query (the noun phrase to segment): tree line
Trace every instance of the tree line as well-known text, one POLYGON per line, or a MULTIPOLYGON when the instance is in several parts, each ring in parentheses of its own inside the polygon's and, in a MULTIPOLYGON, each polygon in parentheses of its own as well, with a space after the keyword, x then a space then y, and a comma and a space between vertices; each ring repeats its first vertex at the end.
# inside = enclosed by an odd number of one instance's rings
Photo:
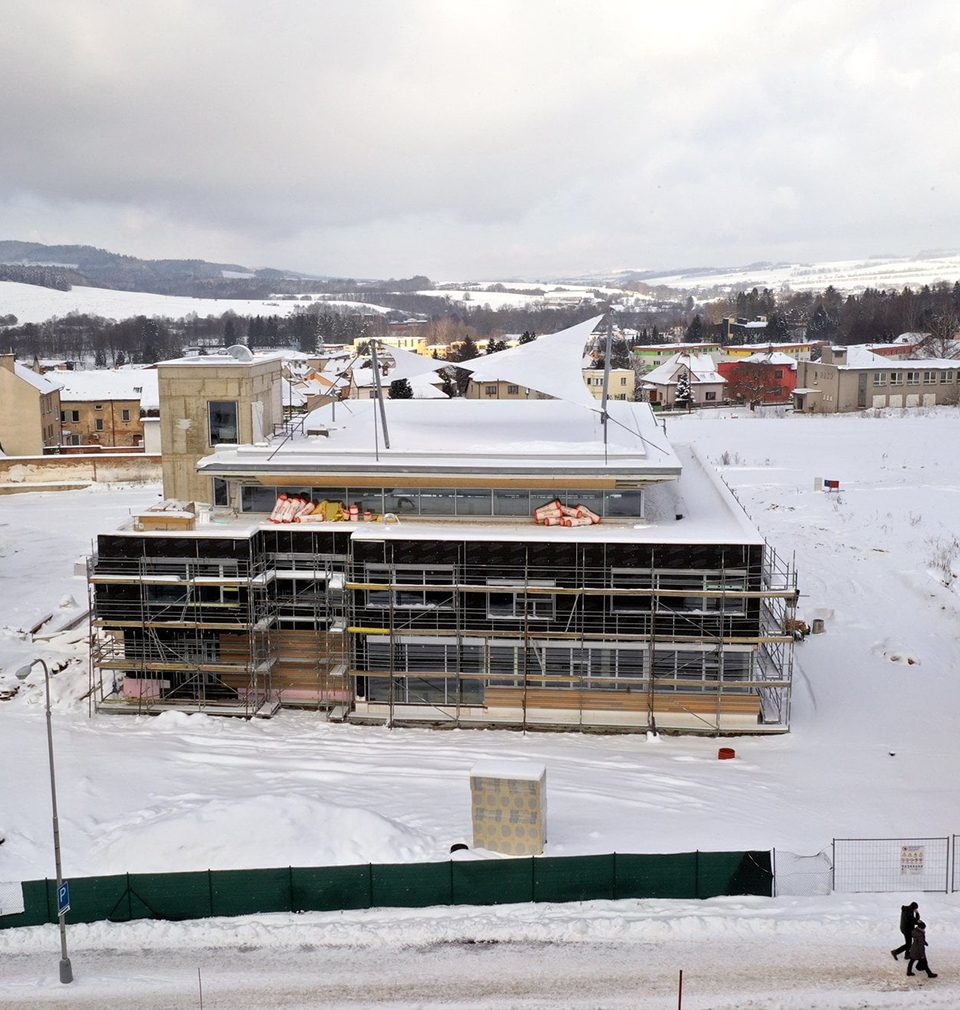
MULTIPOLYGON (((870 289, 846 296, 830 286, 822 292, 778 292, 755 288, 696 305, 692 298, 672 306, 661 305, 651 312, 604 302, 570 306, 470 307, 420 295, 390 294, 390 300, 413 299, 431 310, 420 322, 404 331, 424 337, 428 345, 459 345, 459 361, 474 355, 478 340, 487 339, 496 351, 507 334, 553 333, 604 312, 629 336, 615 347, 610 365, 621 368, 629 345, 667 343, 670 336, 682 335, 687 342, 722 342, 723 318, 753 319, 766 316, 766 326, 750 328, 748 341, 763 344, 803 339, 843 344, 893 341, 901 332, 928 333, 933 356, 941 356, 960 327, 960 283, 943 283, 893 291, 870 289)), ((110 367, 127 362, 149 363, 179 356, 188 348, 214 348, 240 343, 253 348, 291 347, 312 354, 320 344, 350 344, 359 339, 386 335, 408 316, 405 309, 376 313, 319 301, 298 304, 292 313, 244 316, 229 312, 176 319, 140 315, 116 322, 94 314, 74 313, 37 323, 19 323, 14 315, 0 313, 0 349, 14 351, 19 357, 59 357, 110 367)), ((43 270, 39 266, 3 270, 43 270)), ((409 284, 427 280, 417 276, 409 284)))

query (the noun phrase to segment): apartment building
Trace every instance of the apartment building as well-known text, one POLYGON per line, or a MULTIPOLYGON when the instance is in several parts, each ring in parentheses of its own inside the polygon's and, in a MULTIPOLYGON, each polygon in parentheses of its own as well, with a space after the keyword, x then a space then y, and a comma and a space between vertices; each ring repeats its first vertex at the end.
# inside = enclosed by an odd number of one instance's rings
POLYGON ((795 410, 802 413, 823 413, 846 412, 869 408, 895 407, 904 408, 957 403, 960 398, 960 384, 958 380, 960 359, 927 359, 901 360, 876 355, 865 346, 855 345, 847 347, 824 347, 820 361, 803 361, 798 364, 797 385, 792 394, 795 410))

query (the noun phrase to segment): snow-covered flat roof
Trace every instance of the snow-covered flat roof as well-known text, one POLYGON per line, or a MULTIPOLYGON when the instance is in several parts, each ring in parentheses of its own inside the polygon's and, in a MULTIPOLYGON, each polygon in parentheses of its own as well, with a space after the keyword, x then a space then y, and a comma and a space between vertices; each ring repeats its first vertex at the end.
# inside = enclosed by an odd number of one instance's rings
POLYGON ((556 400, 481 401, 459 398, 441 401, 419 400, 385 401, 390 446, 387 450, 376 400, 347 401, 323 406, 307 416, 303 436, 251 445, 223 447, 197 464, 199 472, 229 476, 278 473, 397 474, 455 474, 504 473, 528 476, 554 474, 660 480, 679 477, 680 464, 647 404, 611 401, 605 448, 598 400, 593 409, 556 400))
POLYGON ((250 536, 261 529, 347 533, 359 541, 412 540, 505 542, 695 544, 707 543, 762 544, 764 540, 711 466, 689 445, 678 445, 674 457, 683 470, 680 479, 651 483, 644 492, 644 519, 609 518, 596 525, 579 527, 539 526, 529 517, 422 518, 402 516, 399 522, 322 522, 286 525, 268 522, 262 513, 217 516, 201 511, 195 530, 146 532, 134 530, 132 519, 118 532, 136 536, 231 538, 250 536))
POLYGON ((275 362, 283 362, 287 356, 286 351, 279 351, 253 355, 248 360, 239 358, 227 353, 201 354, 162 361, 159 365, 165 367, 175 366, 182 367, 218 367, 242 365, 248 367, 275 362))

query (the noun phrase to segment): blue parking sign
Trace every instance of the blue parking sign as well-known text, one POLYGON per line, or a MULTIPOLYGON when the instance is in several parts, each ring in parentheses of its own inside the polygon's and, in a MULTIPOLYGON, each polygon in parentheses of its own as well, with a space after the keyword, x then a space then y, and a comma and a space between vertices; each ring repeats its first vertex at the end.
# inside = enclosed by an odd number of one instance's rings
POLYGON ((70 893, 68 881, 63 881, 59 887, 57 893, 57 901, 58 915, 62 915, 70 910, 70 893))

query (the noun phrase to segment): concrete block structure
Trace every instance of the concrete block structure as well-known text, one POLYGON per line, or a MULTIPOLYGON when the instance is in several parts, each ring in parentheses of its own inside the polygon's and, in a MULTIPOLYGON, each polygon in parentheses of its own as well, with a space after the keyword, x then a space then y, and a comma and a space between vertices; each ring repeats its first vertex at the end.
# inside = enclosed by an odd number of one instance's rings
POLYGON ((160 435, 163 464, 164 495, 169 498, 227 505, 226 488, 196 471, 197 462, 219 446, 265 443, 265 439, 279 430, 283 423, 281 384, 282 353, 254 358, 249 354, 239 358, 226 354, 206 355, 164 362, 158 365, 160 410, 160 435))

